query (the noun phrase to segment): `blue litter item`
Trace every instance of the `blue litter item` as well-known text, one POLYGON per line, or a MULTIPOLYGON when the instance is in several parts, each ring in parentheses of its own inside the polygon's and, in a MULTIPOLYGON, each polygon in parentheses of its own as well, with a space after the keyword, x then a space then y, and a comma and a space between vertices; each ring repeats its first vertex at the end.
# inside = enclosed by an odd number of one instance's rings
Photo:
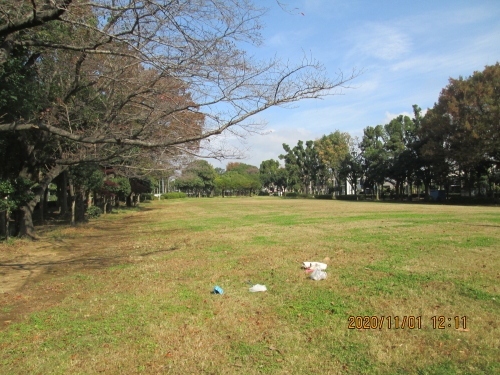
POLYGON ((224 292, 223 289, 219 286, 215 286, 213 290, 213 294, 221 294, 221 296, 224 292))

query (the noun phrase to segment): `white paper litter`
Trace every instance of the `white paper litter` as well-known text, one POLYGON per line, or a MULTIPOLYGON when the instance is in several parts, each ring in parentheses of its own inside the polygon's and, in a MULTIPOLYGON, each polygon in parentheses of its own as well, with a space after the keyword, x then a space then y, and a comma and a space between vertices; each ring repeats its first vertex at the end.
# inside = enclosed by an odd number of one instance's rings
POLYGON ((327 277, 327 273, 323 271, 319 270, 321 269, 316 269, 311 273, 310 278, 313 280, 317 280, 315 281, 326 279, 327 277))
POLYGON ((263 292, 267 291, 267 289, 265 285, 264 285, 257 284, 248 289, 251 292, 263 292))
POLYGON ((318 269, 323 271, 327 269, 327 264, 319 262, 303 262, 302 265, 303 268, 308 269, 314 269, 314 270, 318 269))

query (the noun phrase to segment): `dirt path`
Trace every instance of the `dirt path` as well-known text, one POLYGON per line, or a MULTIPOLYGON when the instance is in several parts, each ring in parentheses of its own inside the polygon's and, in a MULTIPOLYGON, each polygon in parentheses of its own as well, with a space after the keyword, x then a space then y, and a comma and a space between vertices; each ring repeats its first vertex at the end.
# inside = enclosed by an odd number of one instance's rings
POLYGON ((97 222, 91 223, 75 228, 68 227, 44 228, 46 232, 39 241, 17 240, 14 245, 0 244, 0 330, 11 322, 21 319, 23 315, 60 301, 64 296, 62 285, 59 279, 63 276, 80 271, 109 267, 116 264, 131 263, 151 254, 146 252, 141 253, 134 248, 134 234, 139 223, 145 223, 147 212, 136 212, 122 217, 115 221, 107 222, 105 226, 97 222))
POLYGON ((101 263, 108 263, 114 258, 119 258, 120 254, 116 252, 120 241, 127 241, 128 236, 123 233, 130 233, 127 227, 132 225, 137 220, 130 220, 131 217, 120 223, 119 234, 117 229, 118 223, 108 223, 106 233, 94 223, 77 228, 70 228, 66 227, 59 230, 60 236, 52 237, 43 236, 40 241, 20 241, 13 246, 2 246, 0 253, 0 293, 11 293, 22 291, 26 284, 49 272, 55 273, 67 268, 82 267, 89 265, 97 265, 101 263))

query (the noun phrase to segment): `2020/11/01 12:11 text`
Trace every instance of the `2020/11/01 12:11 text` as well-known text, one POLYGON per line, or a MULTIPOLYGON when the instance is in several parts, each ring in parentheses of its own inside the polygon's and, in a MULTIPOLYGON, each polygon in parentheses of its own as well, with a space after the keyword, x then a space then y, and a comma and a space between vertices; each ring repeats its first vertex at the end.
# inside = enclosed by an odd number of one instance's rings
MULTIPOLYGON (((348 329, 422 329, 423 316, 414 316, 410 315, 408 316, 350 316, 348 320, 348 329)), ((450 328, 467 330, 467 316, 461 316, 447 317, 443 316, 432 316, 430 319, 432 329, 443 329, 450 328)))

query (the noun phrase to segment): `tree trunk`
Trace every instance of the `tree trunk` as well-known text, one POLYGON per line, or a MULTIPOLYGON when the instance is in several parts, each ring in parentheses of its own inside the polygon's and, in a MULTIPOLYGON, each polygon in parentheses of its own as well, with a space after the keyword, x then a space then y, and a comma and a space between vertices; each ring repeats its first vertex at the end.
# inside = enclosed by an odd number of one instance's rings
POLYGON ((2 225, 5 231, 5 238, 7 242, 9 238, 9 221, 10 217, 9 210, 5 210, 4 213, 2 221, 2 225), (6 221, 3 222, 3 219, 4 220, 6 221))
POLYGON ((93 204, 92 198, 92 194, 90 190, 86 192, 86 197, 85 199, 87 203, 87 208, 92 206, 93 204))
POLYGON ((85 220, 85 203, 84 199, 85 195, 84 192, 79 192, 76 197, 77 201, 76 202, 76 221, 79 222, 84 222, 85 220))
POLYGON ((95 191, 93 191, 92 194, 92 205, 96 206, 100 206, 100 205, 102 201, 102 197, 95 191))
POLYGON ((44 197, 44 209, 43 214, 45 218, 48 216, 49 212, 49 194, 50 192, 48 186, 45 190, 44 197))
POLYGON ((44 224, 46 208, 47 203, 46 202, 46 193, 48 189, 45 189, 41 195, 40 197, 39 208, 40 222, 42 225, 44 224))
POLYGON ((28 237, 32 239, 37 239, 34 228, 33 221, 33 213, 37 203, 39 202, 42 196, 50 183, 60 174, 68 168, 67 166, 57 165, 47 172, 41 181, 39 181, 39 186, 34 189, 34 196, 32 200, 28 202, 23 206, 20 207, 19 212, 20 216, 17 221, 19 225, 19 237, 28 237))
POLYGON ((331 184, 332 192, 332 199, 334 199, 335 201, 337 194, 337 180, 335 175, 336 174, 332 172, 331 177, 332 186, 331 184))
POLYGON ((67 179, 68 181, 67 171, 63 171, 60 181, 61 188, 60 205, 60 212, 61 216, 66 214, 68 212, 68 208, 67 183, 68 185, 67 179))
POLYGON ((6 231, 5 236, 7 242, 9 240, 10 230, 9 223, 10 225, 10 212, 11 211, 7 210, 5 212, 5 221, 6 219, 5 225, 5 229, 6 231))
POLYGON ((33 221, 33 213, 39 198, 39 196, 34 196, 36 197, 25 205, 20 208, 20 215, 21 215, 19 223, 19 237, 28 237, 34 240, 38 239, 37 235, 36 237, 33 221))
POLYGON ((76 226, 76 198, 75 196, 71 196, 71 218, 70 225, 72 226, 76 226))
POLYGON ((131 192, 127 197, 126 202, 126 206, 128 207, 132 207, 134 202, 135 193, 131 192))
POLYGON ((75 220, 76 208, 76 200, 75 191, 72 179, 71 178, 68 180, 69 186, 69 190, 71 202, 71 217, 70 224, 71 226, 75 226, 76 224, 75 220))
POLYGON ((424 200, 427 201, 429 200, 430 192, 430 181, 426 180, 425 182, 424 180, 424 185, 425 191, 424 196, 424 200))

